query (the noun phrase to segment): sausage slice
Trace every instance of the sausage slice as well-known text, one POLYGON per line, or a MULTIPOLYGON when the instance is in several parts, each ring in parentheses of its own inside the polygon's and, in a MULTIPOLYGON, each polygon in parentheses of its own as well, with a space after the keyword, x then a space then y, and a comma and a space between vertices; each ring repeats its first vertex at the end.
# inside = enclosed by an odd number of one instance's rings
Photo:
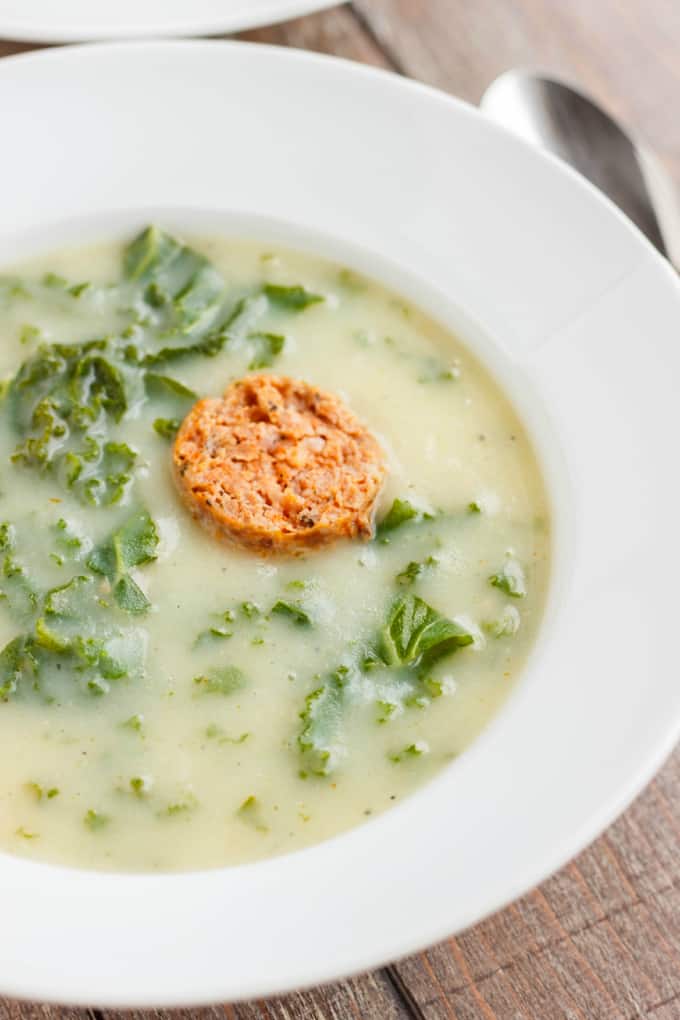
POLYGON ((385 475, 385 457, 379 443, 336 396, 298 379, 264 374, 248 376, 229 385, 221 398, 199 399, 180 426, 172 451, 177 484, 194 517, 218 536, 260 552, 299 552, 343 538, 369 538, 373 532, 373 509, 385 475))

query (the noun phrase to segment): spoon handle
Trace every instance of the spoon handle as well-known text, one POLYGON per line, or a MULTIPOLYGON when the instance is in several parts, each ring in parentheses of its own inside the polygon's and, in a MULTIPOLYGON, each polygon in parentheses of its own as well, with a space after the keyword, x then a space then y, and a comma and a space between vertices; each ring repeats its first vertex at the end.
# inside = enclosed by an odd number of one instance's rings
POLYGON ((570 165, 610 198, 662 254, 680 268, 680 197, 670 176, 656 156, 638 143, 589 97, 566 84, 528 71, 512 70, 500 76, 489 86, 481 101, 481 109, 495 120, 531 144, 548 151, 570 165))

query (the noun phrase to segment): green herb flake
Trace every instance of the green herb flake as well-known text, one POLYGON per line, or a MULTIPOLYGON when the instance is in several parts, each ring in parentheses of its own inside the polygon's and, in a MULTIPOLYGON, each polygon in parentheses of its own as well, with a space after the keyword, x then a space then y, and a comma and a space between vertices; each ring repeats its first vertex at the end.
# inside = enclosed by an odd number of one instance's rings
POLYGON ((110 685, 105 681, 99 678, 95 678, 87 681, 87 689, 92 696, 99 697, 108 694, 110 691, 110 685))
POLYGON ((50 271, 44 274, 42 278, 42 282, 44 286, 57 289, 67 289, 68 281, 63 277, 50 271))
POLYGON ((365 278, 359 274, 347 268, 341 268, 338 272, 337 279, 341 287, 345 289, 348 293, 357 294, 364 292, 367 287, 367 282, 365 278))
POLYGON ((424 741, 418 741, 409 745, 399 752, 388 754, 389 760, 395 763, 399 763, 410 758, 417 758, 429 752, 429 745, 424 741))
POLYGON ((398 712, 400 706, 395 702, 391 702, 383 700, 379 700, 377 703, 378 714, 376 720, 378 724, 383 725, 390 721, 398 712))
POLYGON ((251 601, 243 601, 240 606, 240 610, 243 615, 250 619, 253 619, 257 617, 261 614, 261 609, 257 604, 251 601))
POLYGON ((93 832, 99 831, 107 827, 110 822, 110 817, 93 809, 88 809, 83 819, 84 826, 93 832))
POLYGON ((150 778, 148 777, 135 776, 130 779, 129 784, 131 792, 137 797, 141 799, 147 796, 151 790, 153 784, 150 778))
POLYGON ((495 638, 511 637, 515 635, 519 629, 521 621, 520 613, 514 605, 506 605, 498 619, 492 621, 488 621, 483 624, 483 629, 488 633, 495 638))
POLYGON ((214 740, 220 745, 239 745, 244 743, 250 736, 250 732, 245 732, 236 737, 231 736, 224 731, 221 727, 216 724, 212 723, 205 729, 205 735, 209 740, 214 740))
POLYGON ((14 527, 8 522, 4 522, 0 524, 0 551, 7 552, 12 551, 15 545, 16 535, 14 527))
POLYGON ((159 817, 171 818, 181 816, 185 816, 193 812, 198 806, 198 802, 193 794, 189 794, 181 800, 168 804, 167 807, 158 813, 159 817))
POLYGON ((20 329, 19 339, 20 343, 24 345, 31 343, 41 338, 42 334, 41 330, 34 325, 26 324, 20 329))
POLYGON ((198 647, 204 644, 208 641, 217 640, 226 640, 233 637, 233 632, 225 627, 211 627, 199 633, 194 643, 194 647, 198 647))
POLYGON ((241 804, 236 813, 239 818, 251 825, 258 831, 264 833, 269 832, 269 827, 263 822, 261 807, 260 803, 254 795, 250 795, 241 804))
POLYGON ((457 381, 460 377, 460 368, 456 365, 447 365, 441 362, 438 358, 432 357, 426 357, 422 359, 422 368, 417 380, 420 384, 425 384, 441 382, 452 382, 457 381))
POLYGON ((33 840, 39 838, 39 833, 33 831, 27 830, 25 827, 21 826, 15 830, 15 835, 26 840, 33 840))
POLYGON ((132 731, 141 734, 143 730, 144 716, 140 714, 134 714, 120 724, 121 727, 132 731))
POLYGON ((80 297, 92 288, 92 284, 88 281, 72 285, 67 288, 69 294, 76 299, 80 297))

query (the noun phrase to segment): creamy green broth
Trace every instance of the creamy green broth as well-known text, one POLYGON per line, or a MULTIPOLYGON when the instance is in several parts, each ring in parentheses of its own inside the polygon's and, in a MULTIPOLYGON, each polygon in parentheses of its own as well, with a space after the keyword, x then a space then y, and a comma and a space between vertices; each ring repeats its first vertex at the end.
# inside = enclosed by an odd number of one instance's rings
POLYGON ((511 406, 479 363, 447 331, 382 287, 323 259, 216 237, 191 243, 210 263, 150 232, 133 247, 116 243, 53 254, 5 274, 0 281, 0 373, 8 382, 0 409, 0 590, 0 848, 39 859, 93 868, 160 871, 221 866, 261 858, 320 842, 400 801, 463 752, 506 698, 536 635, 547 585, 549 528, 544 490, 530 443, 511 406), (256 369, 299 377, 338 394, 376 435, 386 451, 389 471, 377 510, 378 534, 372 542, 344 542, 294 558, 264 558, 218 542, 189 517, 175 489, 171 469, 172 431, 193 400, 166 376, 199 395, 219 395, 230 381, 256 369), (421 657, 421 637, 442 627, 446 640, 421 657))

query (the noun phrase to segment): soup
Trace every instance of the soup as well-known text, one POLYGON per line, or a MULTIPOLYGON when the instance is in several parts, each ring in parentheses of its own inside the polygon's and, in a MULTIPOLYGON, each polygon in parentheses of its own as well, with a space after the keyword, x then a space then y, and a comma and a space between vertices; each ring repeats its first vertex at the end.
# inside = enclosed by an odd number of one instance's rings
MULTIPOLYGON (((129 241, 55 253, 0 277, 0 362, 5 383, 0 413, 0 547, 0 849, 13 853, 86 868, 167 871, 238 864, 315 844, 393 806, 460 755, 504 702, 535 638, 548 581, 549 523, 543 484, 530 443, 509 402, 477 360, 447 331, 379 284, 319 258, 229 238, 195 239, 190 246, 154 228, 129 241), (271 385, 271 377, 327 394, 369 439, 376 470, 361 528, 286 550, 242 544, 193 514, 172 462, 200 398, 218 398, 230 386, 271 385)), ((322 514, 330 499, 321 476, 317 493, 322 514)))

